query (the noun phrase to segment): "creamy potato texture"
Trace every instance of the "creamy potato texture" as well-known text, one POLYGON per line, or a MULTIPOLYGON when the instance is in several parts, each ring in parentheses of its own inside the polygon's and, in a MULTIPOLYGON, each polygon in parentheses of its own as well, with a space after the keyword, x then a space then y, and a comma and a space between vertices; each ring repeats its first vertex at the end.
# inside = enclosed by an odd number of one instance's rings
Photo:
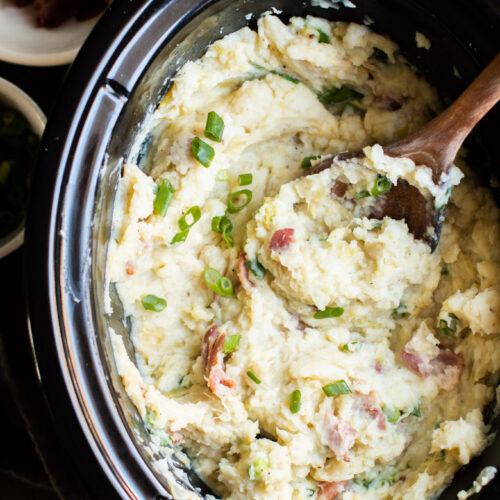
MULTIPOLYGON (((117 364, 128 393, 153 432, 163 433, 165 444, 184 448, 199 476, 223 499, 421 499, 435 497, 458 469, 486 446, 489 433, 481 412, 494 396, 500 364, 499 283, 500 269, 498 211, 490 195, 468 175, 453 189, 437 250, 414 238, 403 221, 370 217, 370 205, 400 177, 434 195, 428 168, 384 156, 383 145, 419 128, 440 109, 436 93, 398 54, 396 44, 363 26, 312 18, 291 18, 289 26, 271 14, 259 19, 257 32, 244 28, 212 44, 201 59, 184 65, 157 111, 152 125, 151 170, 146 173, 133 164, 125 164, 117 196, 107 272, 131 321, 136 360, 129 360, 116 335, 117 364), (338 162, 318 174, 306 175, 321 156, 364 148, 364 160, 338 162), (221 142, 204 136, 208 113, 214 111, 224 122, 221 142), (214 149, 211 163, 191 149, 195 136, 214 149), (165 188, 173 195, 164 216, 160 214, 165 188)), ((454 166, 449 181, 457 185, 462 175, 454 166)), ((467 175, 468 169, 459 158, 456 162, 467 175)))

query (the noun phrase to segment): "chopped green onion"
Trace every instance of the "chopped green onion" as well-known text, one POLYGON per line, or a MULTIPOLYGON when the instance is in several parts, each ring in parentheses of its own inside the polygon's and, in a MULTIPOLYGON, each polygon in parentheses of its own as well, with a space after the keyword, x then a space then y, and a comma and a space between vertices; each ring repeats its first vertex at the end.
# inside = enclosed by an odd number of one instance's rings
POLYGON ((308 495, 309 497, 313 497, 315 495, 316 491, 315 489, 307 489, 308 495))
POLYGON ((259 261, 257 255, 253 261, 249 260, 246 261, 246 265, 249 270, 258 278, 264 278, 265 274, 266 274, 266 270, 261 264, 259 261))
POLYGON ((382 410, 386 417, 389 422, 394 423, 398 421, 400 417, 400 411, 398 408, 391 404, 387 405, 382 405, 382 410))
POLYGON ((223 351, 221 351, 225 354, 228 354, 234 351, 235 349, 239 344, 241 339, 241 335, 236 334, 230 336, 225 339, 223 351))
POLYGON ((261 65, 260 65, 257 63, 250 61, 249 60, 249 64, 250 64, 257 69, 261 70, 262 71, 267 71, 267 69, 261 65))
POLYGON ((189 233, 189 229, 185 229, 187 230, 184 230, 175 234, 171 241, 171 244, 175 244, 177 243, 184 242, 186 239, 189 233))
POLYGON ((382 221, 375 221, 372 226, 372 230, 381 230, 382 228, 382 221))
POLYGON ((419 418, 422 416, 421 413, 420 406, 418 403, 413 409, 410 414, 419 418))
POLYGON ((213 291, 217 294, 224 297, 233 297, 233 290, 232 283, 230 279, 226 277, 222 277, 220 273, 216 270, 212 268, 207 267, 204 272, 204 278, 206 282, 213 291))
POLYGON ((215 178, 217 182, 218 181, 227 181, 229 178, 229 173, 228 169, 222 169, 217 173, 215 178))
POLYGON ((267 460, 263 458, 258 458, 249 465, 248 470, 248 475, 250 480, 256 480, 260 478, 265 471, 269 468, 269 464, 267 460))
POLYGON ((388 61, 388 57, 387 53, 380 49, 376 47, 374 47, 373 50, 372 57, 379 61, 387 63, 388 61))
POLYGON ((341 350, 345 352, 355 352, 359 351, 362 347, 362 343, 358 341, 354 341, 342 345, 341 350))
POLYGON ((238 176, 238 185, 241 186, 247 185, 251 184, 253 180, 253 175, 250 173, 246 173, 248 174, 242 174, 238 176))
POLYGON ((318 159, 322 157, 320 155, 317 155, 313 156, 308 156, 303 159, 301 165, 302 168, 310 168, 312 165, 312 161, 313 161, 318 159))
POLYGON ((440 318, 439 324, 439 328, 441 332, 444 336, 448 337, 450 336, 450 332, 455 333, 457 330, 457 321, 459 321, 459 319, 455 314, 451 313, 447 314, 450 318, 449 324, 446 320, 440 318))
POLYGON ((250 370, 246 372, 247 376, 253 380, 256 384, 261 384, 261 380, 251 371, 250 370))
POLYGON ((385 176, 378 176, 374 183, 373 188, 372 186, 371 194, 375 197, 386 193, 391 189, 392 185, 391 181, 384 175, 385 176))
POLYGON ((236 213, 240 211, 249 204, 252 199, 252 190, 244 189, 231 193, 228 198, 228 213, 236 213), (235 204, 235 201, 241 197, 245 197, 245 201, 241 204, 235 204))
POLYGON ((448 265, 444 264, 441 270, 441 275, 444 276, 448 276, 450 275, 450 271, 448 265))
POLYGON ((174 195, 175 191, 170 183, 167 179, 163 179, 162 183, 158 187, 155 199, 153 204, 156 211, 161 217, 165 216, 169 205, 174 195))
POLYGON ((270 72, 279 76, 295 84, 301 83, 300 82, 300 80, 285 74, 283 74, 275 70, 271 70, 270 72))
POLYGON ((319 35, 318 38, 319 43, 330 43, 330 36, 319 28, 315 28, 319 35))
POLYGON ((339 317, 344 313, 344 309, 341 307, 326 307, 324 310, 320 310, 315 313, 314 316, 315 319, 322 319, 339 317))
POLYGON ((323 93, 319 96, 319 100, 325 105, 342 102, 350 100, 362 99, 364 96, 363 94, 349 87, 345 86, 341 86, 340 88, 333 88, 323 93))
POLYGON ((370 195, 369 191, 365 190, 362 190, 354 195, 354 199, 361 199, 367 197, 371 196, 370 195))
POLYGON ((195 205, 186 211, 186 213, 178 220, 178 224, 179 228, 182 231, 190 229, 196 222, 198 222, 201 217, 201 211, 199 207, 195 205), (192 216, 192 222, 188 223, 186 219, 188 216, 192 216))
POLYGON ((222 118, 214 111, 210 111, 208 114, 205 128, 204 133, 205 137, 206 137, 217 142, 221 142, 224 128, 224 122, 222 118))
POLYGON ((290 401, 289 405, 291 413, 298 413, 300 409, 301 403, 301 393, 299 390, 295 390, 291 393, 290 397, 290 401))
POLYGON ((210 164, 214 157, 215 153, 214 149, 208 144, 202 140, 198 137, 194 137, 192 141, 191 148, 192 153, 195 159, 204 166, 208 168, 210 164))
POLYGON ((397 308, 395 308, 392 312, 391 316, 395 317, 396 316, 400 316, 405 317, 409 314, 406 309, 406 304, 402 302, 401 301, 397 308))
POLYGON ((223 238, 226 242, 229 248, 234 248, 234 241, 231 232, 233 229, 233 225, 230 219, 225 215, 222 216, 216 216, 212 218, 211 226, 214 231, 221 233, 223 238))
POLYGON ((143 304, 144 309, 159 312, 163 311, 167 305, 166 300, 155 295, 151 294, 144 296, 141 300, 142 306, 143 304))
POLYGON ((329 397, 341 395, 351 394, 352 392, 347 384, 344 380, 339 380, 334 382, 333 382, 322 387, 322 389, 326 395, 329 397))

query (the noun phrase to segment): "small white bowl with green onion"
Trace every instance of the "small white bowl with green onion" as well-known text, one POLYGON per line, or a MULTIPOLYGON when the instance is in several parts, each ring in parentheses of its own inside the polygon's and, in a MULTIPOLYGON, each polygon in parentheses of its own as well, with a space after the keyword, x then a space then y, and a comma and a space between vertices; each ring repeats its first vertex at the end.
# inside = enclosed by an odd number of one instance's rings
MULTIPOLYGON (((45 128, 46 118, 39 106, 23 91, 15 85, 0 77, 0 199, 0 216, 7 220, 14 205, 7 200, 15 189, 19 188, 18 184, 23 181, 20 168, 25 168, 22 164, 23 153, 31 147, 34 156, 36 152, 36 147, 33 143, 33 137, 40 139, 45 128)), ((20 247, 24 239, 25 215, 15 222, 14 227, 10 227, 8 221, 2 220, 4 225, 0 224, 0 250, 0 258, 4 257, 20 247)), ((20 191, 22 195, 23 212, 25 212, 29 188, 24 185, 20 191)), ((33 165, 28 165, 26 169, 32 169, 33 165)))

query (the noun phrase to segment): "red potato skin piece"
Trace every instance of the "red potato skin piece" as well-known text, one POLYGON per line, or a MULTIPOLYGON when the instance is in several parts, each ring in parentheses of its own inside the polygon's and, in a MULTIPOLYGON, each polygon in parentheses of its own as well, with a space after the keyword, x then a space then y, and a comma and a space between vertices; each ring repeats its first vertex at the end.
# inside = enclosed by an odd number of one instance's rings
POLYGON ((357 430, 344 421, 333 415, 328 415, 325 419, 324 423, 329 447, 337 457, 347 462, 350 461, 348 453, 349 449, 354 445, 355 437, 357 434, 357 430))
POLYGON ((248 290, 254 286, 254 284, 249 278, 248 269, 246 265, 246 253, 240 253, 238 259, 238 265, 237 269, 238 269, 237 273, 242 286, 246 290, 248 290))
POLYGON ((272 236, 270 240, 269 246, 270 250, 275 251, 287 250, 291 243, 295 242, 294 232, 294 228, 283 228, 275 231, 272 236))
POLYGON ((375 99, 375 101, 379 108, 391 111, 396 111, 402 108, 402 102, 396 98, 387 93, 383 93, 375 99))
POLYGON ((337 198, 343 198, 349 186, 349 184, 343 182, 338 180, 335 180, 331 188, 331 195, 337 198))
POLYGON ((347 485, 347 481, 335 481, 333 482, 325 482, 320 484, 319 488, 319 492, 316 500, 332 500, 338 497, 338 495, 342 493, 347 485))
POLYGON ((405 346, 400 353, 400 356, 407 367, 414 372, 423 377, 434 375, 439 379, 439 385, 446 390, 451 390, 458 383, 464 364, 462 356, 456 353, 450 348, 439 346, 440 351, 437 357, 432 359, 414 352, 405 346))
POLYGON ((373 391, 361 398, 362 402, 361 409, 369 414, 373 419, 377 421, 378 428, 382 431, 386 431, 386 418, 378 403, 377 397, 373 391))
POLYGON ((208 381, 208 386, 213 393, 220 398, 226 395, 235 385, 234 381, 225 374, 223 359, 217 355, 223 350, 226 334, 220 332, 216 325, 212 325, 206 333, 203 339, 202 346, 202 357, 205 369, 205 375, 208 381))

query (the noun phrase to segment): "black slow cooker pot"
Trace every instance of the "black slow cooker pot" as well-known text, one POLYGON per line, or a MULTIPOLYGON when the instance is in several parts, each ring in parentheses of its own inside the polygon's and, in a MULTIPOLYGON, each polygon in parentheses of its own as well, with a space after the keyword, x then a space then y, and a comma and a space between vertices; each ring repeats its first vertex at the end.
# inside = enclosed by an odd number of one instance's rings
MULTIPOLYGON (((113 202, 123 157, 142 162, 147 156, 148 137, 137 147, 141 127, 168 88, 175 72, 185 61, 200 58, 209 43, 245 25, 255 26, 255 16, 275 6, 283 19, 310 14, 336 20, 374 23, 370 27, 395 39, 405 55, 439 91, 445 103, 455 98, 500 49, 500 1, 488 0, 353 0, 357 7, 322 8, 296 0, 115 0, 92 32, 68 74, 44 134, 27 229, 26 246, 27 290, 32 339, 38 372, 68 468, 77 473, 85 487, 76 497, 153 499, 173 498, 156 464, 160 456, 148 446, 149 438, 117 375, 108 334, 109 325, 122 337, 131 353, 126 318, 121 316, 117 302, 112 316, 104 314, 104 271, 113 202), (431 51, 416 49, 415 30, 424 33, 433 41, 431 51)), ((500 127, 500 114, 496 108, 479 126, 468 144, 473 164, 485 184, 500 171, 497 152, 500 127)), ((498 438, 483 454, 461 470, 440 498, 452 499, 460 489, 468 489, 481 469, 487 465, 500 466, 500 451, 498 438)), ((179 483, 203 496, 210 492, 192 472, 181 473, 182 465, 174 459, 168 463, 179 483)), ((475 498, 499 498, 500 482, 497 478, 475 498)), ((484 416, 492 422, 492 410, 484 416)))

